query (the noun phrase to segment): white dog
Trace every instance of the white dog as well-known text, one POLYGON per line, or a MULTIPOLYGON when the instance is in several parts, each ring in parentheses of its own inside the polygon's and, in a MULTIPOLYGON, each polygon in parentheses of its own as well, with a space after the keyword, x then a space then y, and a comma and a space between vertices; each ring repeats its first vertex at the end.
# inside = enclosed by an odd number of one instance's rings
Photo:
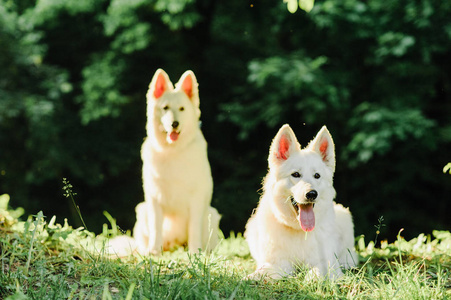
POLYGON ((207 250, 213 249, 218 241, 219 222, 220 216, 215 208, 210 207, 213 188, 213 182, 207 154, 207 144, 199 126, 200 111, 199 106, 198 83, 192 71, 186 71, 174 88, 168 76, 162 69, 158 69, 150 83, 147 95, 147 137, 142 146, 141 154, 143 162, 143 184, 145 201, 137 205, 136 210, 137 219, 134 229, 134 240, 123 238, 109 244, 119 256, 123 256, 123 250, 118 249, 117 243, 127 244, 130 251, 136 250, 141 254, 157 254, 164 250, 168 250, 177 245, 187 244, 190 252, 196 252, 200 249, 207 250))
POLYGON ((263 193, 255 213, 247 222, 245 235, 251 253, 257 264, 257 270, 247 277, 251 279, 260 279, 266 276, 275 279, 292 274, 296 271, 297 266, 304 264, 310 268, 308 279, 327 276, 332 279, 336 279, 342 275, 341 267, 347 268, 355 266, 357 262, 357 258, 354 248, 354 233, 352 217, 348 209, 333 201, 336 193, 333 187, 333 176, 335 169, 335 156, 333 140, 326 127, 322 128, 314 139, 305 149, 301 150, 295 135, 289 125, 283 125, 272 142, 268 159, 269 167, 269 172, 264 180, 263 193))

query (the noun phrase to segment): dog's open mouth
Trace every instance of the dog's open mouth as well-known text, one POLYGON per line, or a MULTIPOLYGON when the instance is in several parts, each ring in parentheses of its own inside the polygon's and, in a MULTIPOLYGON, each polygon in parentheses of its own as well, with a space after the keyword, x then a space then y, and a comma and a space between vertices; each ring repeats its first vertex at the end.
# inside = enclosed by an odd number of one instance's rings
POLYGON ((167 135, 167 141, 170 143, 174 142, 179 138, 180 132, 175 130, 171 131, 173 132, 168 132, 167 135))
POLYGON ((314 203, 307 203, 301 204, 296 201, 292 195, 290 198, 291 202, 291 206, 292 205, 298 219, 301 227, 304 231, 309 232, 313 230, 315 226, 315 217, 313 209, 314 207, 314 203))

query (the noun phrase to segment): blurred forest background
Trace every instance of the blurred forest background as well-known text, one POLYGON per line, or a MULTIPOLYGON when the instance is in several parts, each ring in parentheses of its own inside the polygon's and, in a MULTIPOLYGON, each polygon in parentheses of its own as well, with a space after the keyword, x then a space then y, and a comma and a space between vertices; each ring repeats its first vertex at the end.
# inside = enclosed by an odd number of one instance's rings
POLYGON ((105 210, 116 218, 121 229, 131 229, 135 221, 134 206, 143 200, 140 149, 145 133, 145 96, 149 82, 157 68, 163 68, 175 83, 186 69, 193 70, 199 82, 204 136, 209 144, 209 154, 215 185, 212 203, 222 215, 221 227, 226 235, 232 230, 240 233, 258 200, 270 142, 282 124, 290 123, 304 147, 323 125, 327 125, 336 143, 337 165, 335 180, 338 201, 350 207, 355 219, 356 235, 364 233, 373 240, 380 216, 384 218, 381 237, 393 240, 400 229, 405 228, 403 235, 409 237, 436 229, 450 230, 451 224, 451 176, 441 171, 451 158, 451 2, 431 0, 318 0, 310 14, 300 10, 291 15, 282 0, 227 0, 0 0, 0 194, 10 193, 12 207, 22 206, 29 215, 42 210, 46 216, 68 217, 71 225, 81 225, 71 201, 63 196, 62 178, 68 178, 77 194, 75 199, 90 230, 99 233, 107 219, 101 213, 105 210))

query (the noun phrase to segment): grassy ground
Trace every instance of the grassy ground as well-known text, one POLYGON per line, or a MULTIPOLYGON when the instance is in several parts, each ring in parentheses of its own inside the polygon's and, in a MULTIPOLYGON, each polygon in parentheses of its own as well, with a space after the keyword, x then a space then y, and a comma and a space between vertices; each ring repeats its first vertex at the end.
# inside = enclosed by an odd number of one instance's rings
POLYGON ((232 299, 451 299, 451 232, 435 231, 432 236, 421 235, 410 241, 405 241, 400 235, 394 244, 382 243, 377 249, 373 242, 365 243, 363 236, 357 239, 356 246, 360 260, 359 267, 346 273, 338 282, 323 281, 304 282, 305 271, 301 270, 298 275, 275 282, 252 282, 241 280, 244 276, 252 272, 255 266, 242 235, 233 235, 222 242, 212 255, 189 254, 181 249, 165 253, 159 257, 133 257, 122 261, 106 257, 102 251, 102 246, 113 230, 105 228, 104 233, 98 236, 81 229, 74 229, 67 224, 56 224, 54 218, 49 220, 40 213, 21 223, 16 219, 21 210, 6 210, 7 196, 0 197, 0 299, 217 299, 232 299))

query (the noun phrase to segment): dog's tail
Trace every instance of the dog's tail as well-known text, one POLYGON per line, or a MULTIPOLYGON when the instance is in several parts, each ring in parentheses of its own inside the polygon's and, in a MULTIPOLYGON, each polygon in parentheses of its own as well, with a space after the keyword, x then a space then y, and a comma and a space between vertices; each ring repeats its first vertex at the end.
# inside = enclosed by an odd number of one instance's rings
POLYGON ((118 236, 108 240, 107 244, 106 242, 105 252, 109 257, 114 258, 122 258, 127 257, 136 253, 137 253, 137 249, 136 240, 132 237, 125 235, 121 235, 123 236, 118 236))

